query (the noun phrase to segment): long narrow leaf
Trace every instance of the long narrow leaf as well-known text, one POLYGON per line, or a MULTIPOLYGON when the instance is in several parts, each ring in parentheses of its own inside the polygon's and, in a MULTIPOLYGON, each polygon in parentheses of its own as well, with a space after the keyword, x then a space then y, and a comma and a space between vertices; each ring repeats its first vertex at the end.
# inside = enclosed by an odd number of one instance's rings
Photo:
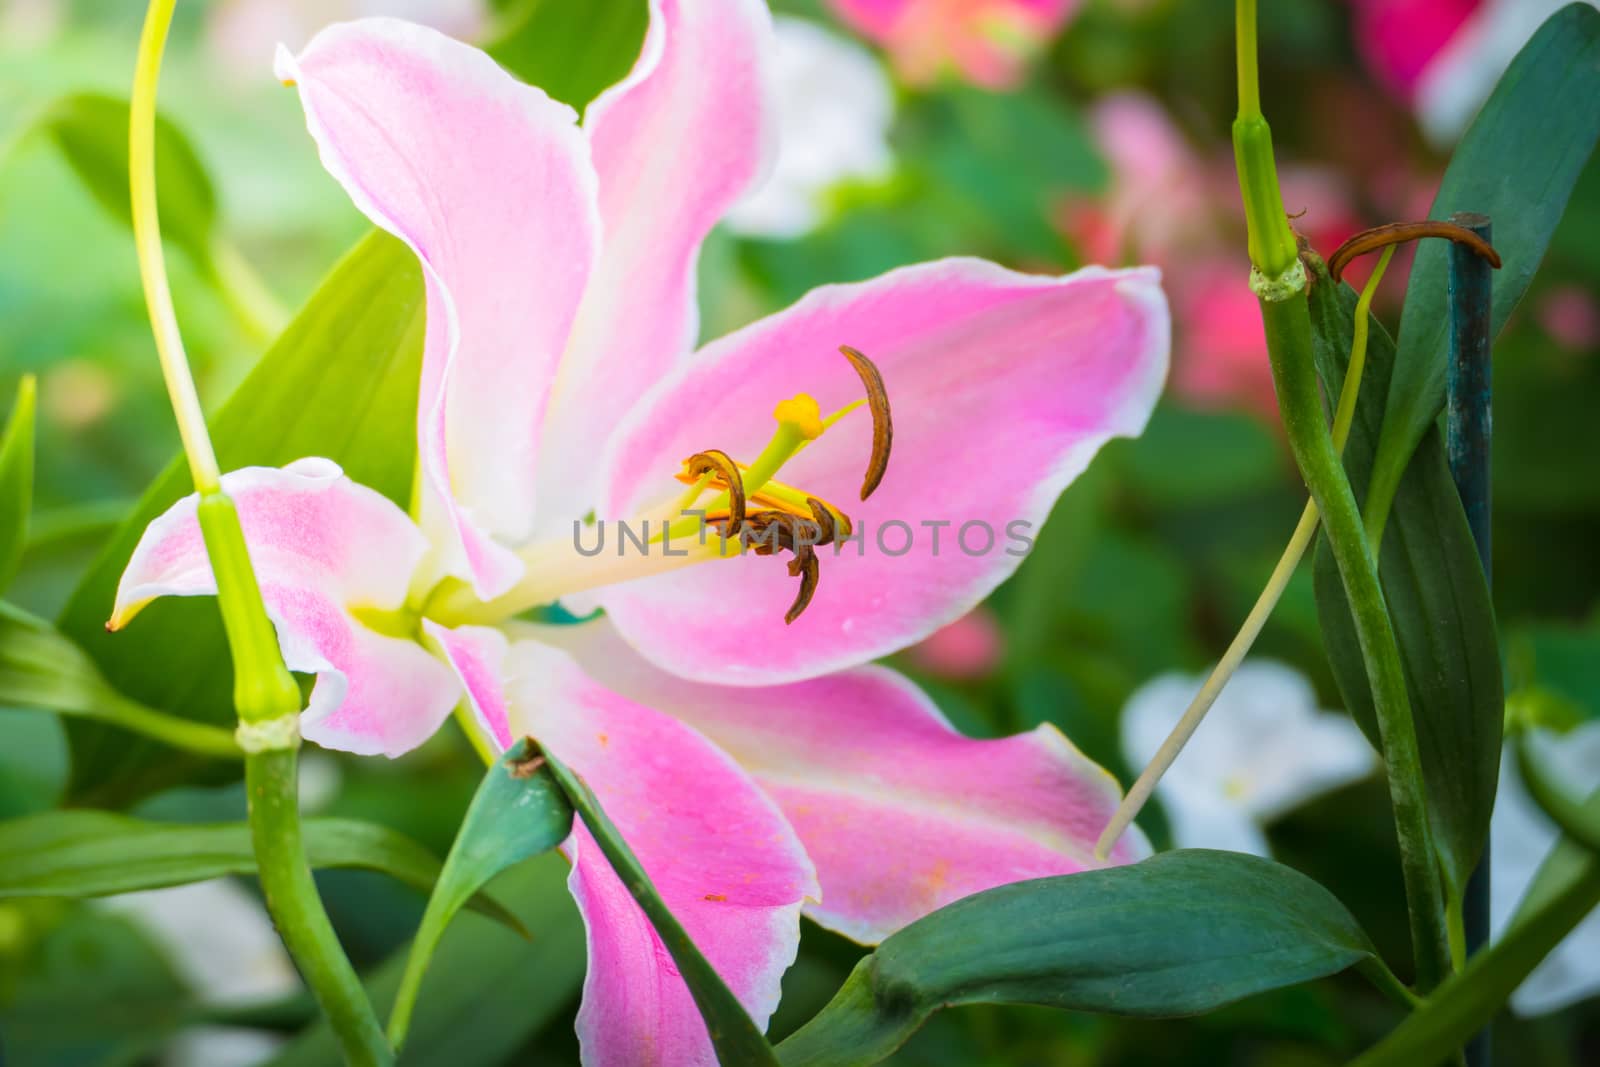
POLYGON ((94 662, 74 643, 45 622, 8 603, 0 602, 0 705, 43 709, 74 717, 102 722, 125 731, 121 736, 153 738, 193 754, 234 760, 242 755, 230 730, 161 713, 129 699, 107 682, 94 662))
POLYGON ((27 540, 32 501, 34 466, 35 379, 29 375, 22 378, 18 387, 16 399, 0 440, 0 594, 4 593, 15 576, 27 540))
MULTIPOLYGON (((193 824, 155 822, 102 811, 69 810, 45 812, 0 823, 0 899, 22 897, 95 897, 179 885, 228 875, 254 873, 256 863, 247 823, 193 824)), ((364 868, 383 872, 425 893, 432 890, 441 866, 425 848, 400 833, 377 824, 342 818, 313 818, 303 823, 307 853, 312 867, 364 868)), ((498 903, 480 895, 472 906, 520 930, 514 918, 498 903)))
POLYGON ((897 932, 861 961, 832 1002, 777 1048, 784 1067, 843 1067, 876 1063, 892 1054, 937 1010, 965 1003, 1015 1003, 1134 1016, 1177 1016, 1203 1013, 1250 995, 1365 965, 1392 985, 1358 923, 1331 893, 1304 875, 1268 860, 1232 852, 1189 850, 1161 854, 1138 864, 1003 886, 953 903, 897 932))

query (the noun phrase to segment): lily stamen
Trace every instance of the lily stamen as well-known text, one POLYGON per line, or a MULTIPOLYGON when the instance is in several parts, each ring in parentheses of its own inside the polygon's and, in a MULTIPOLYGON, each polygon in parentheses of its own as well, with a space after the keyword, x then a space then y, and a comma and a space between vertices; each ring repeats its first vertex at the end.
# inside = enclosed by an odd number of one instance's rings
POLYGON ((856 371, 864 386, 873 421, 873 445, 868 467, 860 493, 860 500, 865 501, 876 490, 886 472, 892 444, 893 430, 888 398, 881 374, 875 364, 858 350, 842 344, 839 349, 856 371))
MULTIPOLYGON (((742 547, 751 547, 757 556, 770 556, 781 550, 790 551, 794 557, 788 564, 788 573, 802 581, 795 599, 785 614, 785 624, 791 624, 801 615, 812 600, 819 581, 820 567, 813 548, 833 533, 831 520, 825 525, 821 519, 808 519, 784 511, 762 511, 748 515, 740 539, 742 547)), ((818 510, 826 514, 819 501, 818 510)))
POLYGON ((745 517, 746 502, 743 478, 737 464, 725 453, 719 450, 711 449, 694 454, 684 461, 684 470, 679 476, 679 480, 690 479, 698 488, 695 493, 696 498, 706 485, 708 476, 712 478, 717 487, 727 494, 728 502, 727 534, 731 536, 738 533, 745 517))

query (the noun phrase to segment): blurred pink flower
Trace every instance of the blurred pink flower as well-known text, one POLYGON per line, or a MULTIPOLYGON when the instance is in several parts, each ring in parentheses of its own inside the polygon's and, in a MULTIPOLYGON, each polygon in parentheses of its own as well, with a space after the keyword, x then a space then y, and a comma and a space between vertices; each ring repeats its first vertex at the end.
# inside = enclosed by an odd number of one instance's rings
POLYGON ((1351 0, 1358 46, 1375 77, 1411 106, 1425 135, 1438 146, 1450 145, 1462 133, 1514 57, 1540 26, 1568 0, 1351 0))
MULTIPOLYGON (((1325 257, 1342 243, 1365 227, 1365 223, 1352 201, 1348 184, 1342 175, 1328 168, 1288 165, 1281 170, 1280 185, 1286 210, 1293 216, 1295 228, 1309 240, 1313 248, 1325 257)), ((1234 184, 1231 172, 1227 177, 1230 188, 1234 184)), ((1239 199, 1236 192, 1230 203, 1239 199)), ((1426 216, 1425 208, 1418 217, 1426 216)))
POLYGON ((838 15, 859 33, 887 48, 901 77, 913 84, 927 84, 951 67, 972 83, 989 88, 1008 88, 1019 80, 1026 62, 1044 48, 1077 7, 1077 0, 828 0, 838 15))
POLYGON ((1210 409, 1241 406, 1275 422, 1277 407, 1259 305, 1245 282, 1249 266, 1240 258, 1214 256, 1187 264, 1184 271, 1170 282, 1178 331, 1171 387, 1187 406, 1210 409))
POLYGON ((1392 91, 1409 100, 1416 92, 1427 68, 1482 5, 1482 0, 1351 0, 1357 46, 1372 73, 1392 91))
POLYGON ((908 656, 915 665, 931 674, 953 679, 969 679, 984 676, 996 668, 1003 654, 1003 636, 997 621, 989 610, 981 606, 934 633, 908 650, 908 656))
POLYGON ((1593 293, 1578 285, 1564 285, 1550 291, 1540 302, 1537 312, 1538 321, 1550 337, 1565 348, 1579 352, 1592 350, 1600 346, 1600 302, 1593 293))
MULTIPOLYGON (((1147 262, 1162 267, 1174 302, 1175 339, 1172 387, 1180 402, 1202 409, 1241 407, 1276 421, 1276 403, 1258 305, 1246 284, 1249 268, 1242 255, 1229 253, 1243 247, 1244 224, 1230 154, 1196 152, 1156 99, 1142 93, 1124 92, 1103 97, 1092 109, 1088 120, 1111 175, 1106 193, 1098 197, 1070 197, 1057 212, 1058 226, 1074 240, 1085 260, 1104 263, 1147 262)), ((1363 225, 1342 176, 1327 167, 1285 166, 1280 176, 1286 209, 1297 216, 1295 226, 1325 255, 1363 225)))
POLYGON ((1208 238, 1213 222, 1202 165, 1154 97, 1135 92, 1121 92, 1104 97, 1091 109, 1091 128, 1111 173, 1106 196, 1074 198, 1064 205, 1061 218, 1064 230, 1075 239, 1086 261, 1108 263, 1138 259, 1168 265, 1176 248, 1208 238))

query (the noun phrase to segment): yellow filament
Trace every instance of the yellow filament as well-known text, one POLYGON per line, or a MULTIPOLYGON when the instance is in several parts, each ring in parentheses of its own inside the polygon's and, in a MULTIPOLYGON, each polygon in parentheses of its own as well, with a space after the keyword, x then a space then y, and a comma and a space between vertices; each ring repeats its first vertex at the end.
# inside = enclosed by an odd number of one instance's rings
MULTIPOLYGON (((1096 857, 1103 861, 1148 800, 1163 775, 1171 767, 1253 645, 1286 588, 1316 532, 1320 517, 1314 501, 1308 501, 1285 549, 1248 617, 1169 736, 1131 787, 1096 844, 1096 857)), ((1366 354, 1371 301, 1391 258, 1394 246, 1386 248, 1361 294, 1355 312, 1351 354, 1333 422, 1332 435, 1335 448, 1342 452, 1353 420, 1366 354)))

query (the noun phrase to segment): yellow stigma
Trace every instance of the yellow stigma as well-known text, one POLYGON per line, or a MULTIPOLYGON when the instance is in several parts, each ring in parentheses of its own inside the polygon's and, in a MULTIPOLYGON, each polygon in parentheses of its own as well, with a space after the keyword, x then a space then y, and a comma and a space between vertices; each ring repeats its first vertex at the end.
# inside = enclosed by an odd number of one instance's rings
POLYGON ((819 406, 816 400, 808 394, 801 393, 792 398, 781 401, 774 410, 774 418, 783 426, 789 428, 806 441, 814 440, 820 436, 824 429, 819 406))

